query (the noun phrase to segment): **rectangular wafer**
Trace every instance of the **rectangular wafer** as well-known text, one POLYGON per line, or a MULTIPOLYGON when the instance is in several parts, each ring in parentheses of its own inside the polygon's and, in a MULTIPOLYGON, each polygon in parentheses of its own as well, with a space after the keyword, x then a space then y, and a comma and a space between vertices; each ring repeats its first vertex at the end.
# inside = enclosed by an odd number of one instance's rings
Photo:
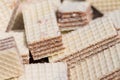
MULTIPOLYGON (((114 46, 107 48, 109 49, 104 50, 101 52, 97 53, 97 54, 86 59, 78 62, 76 66, 73 68, 69 69, 69 74, 70 72, 69 77, 70 79, 68 80, 98 80, 100 77, 110 73, 114 71, 112 70, 117 70, 115 73, 115 74, 113 73, 109 76, 108 75, 109 79, 105 78, 106 79, 105 80, 115 80, 120 80, 116 78, 118 78, 119 78, 119 71, 117 69, 119 69, 120 67, 120 43, 118 44, 117 44, 114 46), (111 77, 111 76, 113 77, 115 75, 117 77, 113 79, 109 77, 111 77)), ((103 79, 99 79, 101 80, 104 80, 103 79)))
POLYGON ((45 63, 41 64, 33 64, 25 65, 25 74, 18 79, 19 80, 68 80, 67 75, 67 65, 64 63, 45 63))
POLYGON ((120 8, 120 0, 86 0, 89 2, 96 8, 103 13, 106 13, 120 8), (97 3, 97 4, 96 5, 96 3, 97 3))
POLYGON ((25 29, 27 40, 28 46, 31 52, 33 57, 35 60, 38 59, 46 57, 52 53, 56 52, 62 49, 63 49, 62 38, 61 34, 59 30, 59 27, 58 27, 54 11, 52 6, 51 1, 47 0, 43 1, 39 2, 41 3, 36 3, 32 4, 34 3, 25 4, 23 7, 22 11, 25 25, 25 29))
POLYGON ((65 49, 63 53, 61 54, 55 54, 55 56, 53 55, 49 57, 50 62, 56 62, 61 61, 68 62, 66 63, 72 67, 74 67, 77 61, 83 60, 88 57, 92 55, 94 55, 99 52, 105 49, 110 46, 112 46, 119 42, 120 42, 118 34, 116 30, 115 29, 113 24, 109 18, 102 18, 91 22, 88 26, 85 26, 85 27, 69 33, 64 35, 63 36, 63 43, 65 47, 65 49))
POLYGON ((0 79, 3 80, 15 77, 18 77, 22 75, 23 71, 22 61, 19 54, 16 44, 15 40, 13 36, 6 33, 0 33, 1 34, 0 39, 0 79))

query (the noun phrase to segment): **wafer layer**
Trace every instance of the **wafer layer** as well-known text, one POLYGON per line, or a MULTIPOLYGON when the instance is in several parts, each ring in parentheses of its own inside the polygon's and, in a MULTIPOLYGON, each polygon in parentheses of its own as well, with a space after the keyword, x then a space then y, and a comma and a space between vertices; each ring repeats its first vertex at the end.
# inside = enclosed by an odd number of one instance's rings
POLYGON ((109 12, 120 8, 120 0, 86 0, 88 1, 96 8, 102 12, 103 13, 109 12))
POLYGON ((106 44, 109 44, 114 43, 120 38, 116 35, 118 35, 112 23, 109 18, 105 18, 105 19, 102 18, 91 22, 89 25, 84 27, 85 28, 79 29, 77 30, 72 32, 65 35, 63 35, 63 42, 66 49, 65 50, 63 54, 56 54, 58 55, 54 57, 54 56, 51 57, 51 61, 66 61, 68 58, 68 63, 69 61, 68 57, 69 59, 71 55, 72 57, 79 54, 79 56, 83 57, 88 56, 89 53, 90 55, 95 52, 92 52, 97 49, 98 52, 100 48, 101 49, 100 47, 104 46, 103 49, 106 48, 106 44), (114 40, 115 42, 113 42, 114 40))
POLYGON ((25 74, 21 77, 17 80, 68 80, 67 75, 67 65, 64 63, 46 63, 44 64, 35 64, 25 65, 25 74))
POLYGON ((34 59, 39 59, 47 56, 51 53, 58 51, 60 48, 61 50, 62 45, 62 41, 61 34, 57 25, 57 23, 55 15, 50 1, 48 0, 44 0, 46 1, 41 1, 40 3, 36 3, 32 4, 32 3, 25 5, 24 4, 23 10, 23 14, 25 25, 25 29, 27 38, 28 46, 32 54, 34 59), (36 56, 38 55, 39 57, 36 56))
MULTIPOLYGON (((85 60, 79 61, 77 66, 73 68, 70 69, 70 80, 96 80, 100 77, 109 73, 116 69, 120 68, 120 43, 118 44, 117 44, 114 46, 108 48, 108 49, 98 53, 98 54, 95 55, 90 57, 85 60)), ((115 80, 120 80, 118 79, 112 79, 115 80)), ((111 79, 113 78, 109 79, 108 80, 113 80, 111 79)), ((111 76, 115 76, 113 75, 115 74, 111 75, 111 76)), ((116 75, 118 74, 117 72, 116 75)), ((108 79, 104 79, 106 80, 108 79)))
POLYGON ((0 79, 2 80, 11 78, 16 77, 17 77, 21 76, 22 72, 23 72, 21 60, 19 55, 17 49, 14 38, 12 36, 5 34, 0 33, 2 34, 0 35, 4 35, 4 37, 0 36, 0 79))

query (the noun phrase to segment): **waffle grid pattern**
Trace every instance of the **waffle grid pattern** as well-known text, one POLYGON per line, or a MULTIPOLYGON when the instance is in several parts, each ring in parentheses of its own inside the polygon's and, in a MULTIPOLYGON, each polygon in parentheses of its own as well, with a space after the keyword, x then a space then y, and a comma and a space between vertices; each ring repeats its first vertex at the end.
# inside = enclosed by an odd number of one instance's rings
POLYGON ((25 75, 24 75, 20 78, 17 80, 67 80, 67 65, 64 63, 47 63, 43 64, 35 64, 25 65, 25 75))
POLYGON ((103 13, 109 12, 115 10, 119 9, 120 7, 120 0, 86 0, 92 3, 91 4, 103 13), (96 3, 97 3, 97 4, 96 5, 96 3))
POLYGON ((120 44, 118 44, 112 47, 109 47, 108 49, 101 52, 91 57, 86 59, 87 60, 81 61, 79 61, 77 66, 75 68, 71 69, 70 70, 70 80, 76 80, 74 79, 79 80, 96 80, 100 77, 104 75, 113 71, 114 70, 119 68, 120 66, 120 52, 119 54, 120 50, 120 44))
POLYGON ((60 61, 64 58, 70 55, 72 56, 76 53, 83 51, 84 53, 84 50, 88 49, 88 50, 95 46, 95 47, 99 47, 99 44, 103 43, 102 42, 105 44, 103 45, 107 44, 116 38, 117 34, 118 35, 110 19, 108 18, 100 18, 100 19, 93 21, 89 24, 90 25, 85 27, 81 29, 79 29, 77 30, 72 32, 65 35, 63 35, 63 43, 66 49, 65 49, 64 53, 53 56, 50 57, 50 60, 51 62, 60 61), (106 40, 106 43, 104 43, 105 42, 106 40))

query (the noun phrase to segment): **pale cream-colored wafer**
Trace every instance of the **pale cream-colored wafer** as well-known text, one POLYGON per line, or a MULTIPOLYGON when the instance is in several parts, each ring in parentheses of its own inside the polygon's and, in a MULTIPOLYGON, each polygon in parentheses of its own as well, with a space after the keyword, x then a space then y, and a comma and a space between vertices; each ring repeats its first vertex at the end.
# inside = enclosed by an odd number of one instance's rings
POLYGON ((19 4, 19 0, 8 0, 10 1, 6 0, 0 0, 0 8, 1 6, 0 13, 0 31, 6 32, 4 31, 6 31, 8 26, 11 25, 12 20, 10 19, 13 19, 14 15, 15 14, 19 4))
MULTIPOLYGON (((55 11, 57 11, 58 7, 61 5, 61 0, 49 0, 52 3, 52 5, 55 11)), ((43 1, 43 0, 20 0, 25 2, 34 3, 35 2, 39 3, 40 2, 43 1)), ((46 1, 48 1, 46 0, 46 1)), ((45 0, 44 0, 45 1, 45 0)))
POLYGON ((13 31, 8 33, 12 35, 13 35, 15 39, 17 46, 19 52, 21 57, 22 57, 23 61, 24 64, 28 64, 29 62, 29 50, 26 43, 26 39, 24 31, 18 31, 20 32, 13 31))
POLYGON ((115 10, 111 12, 105 14, 105 18, 106 16, 111 18, 112 21, 115 26, 116 29, 119 30, 120 30, 120 8, 119 10, 115 10))
POLYGON ((41 3, 33 3, 25 4, 23 7, 22 11, 25 25, 25 29, 27 40, 28 46, 32 54, 34 59, 39 59, 45 57, 46 57, 51 53, 56 52, 56 50, 58 50, 56 46, 58 46, 58 48, 62 46, 62 41, 61 34, 59 30, 59 27, 58 27, 56 19, 53 8, 52 7, 51 1, 47 0, 43 1, 39 2, 41 3), (50 43, 51 43, 48 47, 47 42, 50 43), (48 41, 52 40, 54 41, 50 42, 48 41), (55 47, 53 48, 49 47, 51 46, 55 47), (60 44, 60 46, 56 45, 59 44, 60 44), (56 41, 60 41, 58 42, 56 43, 56 41), (47 46, 47 51, 46 49, 47 46), (38 54, 38 58, 37 56, 38 54))
POLYGON ((120 8, 120 0, 86 0, 89 2, 96 8, 102 12, 102 13, 106 13, 120 8))
POLYGON ((120 43, 118 44, 117 44, 114 46, 110 47, 107 49, 101 52, 100 52, 97 54, 88 58, 85 60, 79 61, 75 67, 70 69, 70 80, 96 80, 100 77, 105 75, 113 71, 114 70, 118 69, 119 67, 120 69, 120 56, 119 58, 120 52, 119 53, 120 47, 120 43), (72 75, 73 74, 75 75, 72 75))
POLYGON ((83 1, 79 2, 65 1, 64 1, 62 5, 59 7, 58 11, 62 13, 75 12, 85 12, 90 8, 90 4, 87 2, 83 1))
POLYGON ((19 54, 16 44, 16 43, 13 36, 9 34, 5 33, 0 33, 1 34, 0 39, 0 79, 3 80, 15 77, 18 77, 22 75, 23 71, 22 61, 19 54))
POLYGON ((56 55, 55 57, 53 56, 51 57, 54 57, 54 61, 63 61, 68 59, 66 58, 70 58, 69 57, 74 55, 74 57, 76 53, 76 56, 78 52, 81 55, 78 55, 82 57, 81 58, 85 56, 83 55, 90 52, 90 55, 94 49, 95 50, 98 46, 98 48, 107 44, 108 44, 113 41, 116 41, 116 36, 118 35, 116 30, 115 29, 113 24, 110 20, 109 18, 102 18, 91 22, 88 26, 85 26, 85 27, 72 32, 67 34, 63 35, 63 43, 65 47, 65 50, 63 54, 59 56, 59 53, 57 57, 56 55))
POLYGON ((67 75, 67 65, 64 63, 47 63, 43 64, 33 64, 25 65, 25 74, 18 79, 19 80, 68 80, 67 75))

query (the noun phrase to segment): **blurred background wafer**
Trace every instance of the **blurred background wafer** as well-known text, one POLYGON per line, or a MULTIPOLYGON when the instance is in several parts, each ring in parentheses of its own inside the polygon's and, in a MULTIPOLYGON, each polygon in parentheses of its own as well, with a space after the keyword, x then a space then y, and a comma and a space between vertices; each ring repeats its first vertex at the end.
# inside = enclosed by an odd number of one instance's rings
POLYGON ((60 28, 61 31, 65 31, 74 30, 80 27, 82 27, 90 22, 92 18, 92 11, 91 7, 89 3, 84 1, 80 2, 76 1, 78 2, 68 1, 64 1, 60 7, 59 6, 57 14, 58 20, 58 24, 60 28))
POLYGON ((106 13, 111 11, 116 10, 120 8, 120 0, 86 0, 89 2, 96 8, 103 13, 106 13))

